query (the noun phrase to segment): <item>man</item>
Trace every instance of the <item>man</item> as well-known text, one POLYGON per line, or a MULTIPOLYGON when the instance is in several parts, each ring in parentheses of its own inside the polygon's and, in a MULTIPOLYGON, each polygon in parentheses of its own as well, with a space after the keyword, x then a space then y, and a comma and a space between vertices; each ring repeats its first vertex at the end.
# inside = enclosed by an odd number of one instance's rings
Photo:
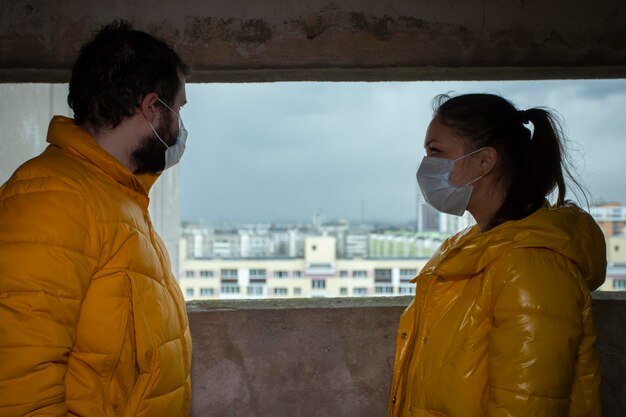
POLYGON ((4 417, 23 416, 133 416, 166 417, 187 416, 189 407, 191 345, 185 303, 172 271, 164 245, 152 227, 148 211, 148 192, 160 172, 179 161, 187 138, 179 113, 185 102, 185 65, 168 45, 120 21, 104 27, 90 42, 83 46, 72 71, 68 100, 76 118, 54 117, 50 124, 45 152, 21 166, 0 189, 0 415, 4 417))

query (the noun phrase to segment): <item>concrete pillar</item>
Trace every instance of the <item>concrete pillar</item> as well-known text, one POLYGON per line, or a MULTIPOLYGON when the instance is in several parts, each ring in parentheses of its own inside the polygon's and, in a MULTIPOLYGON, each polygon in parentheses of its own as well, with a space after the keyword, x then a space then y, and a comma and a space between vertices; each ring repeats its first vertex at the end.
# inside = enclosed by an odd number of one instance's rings
POLYGON ((47 145, 46 139, 49 122, 52 116, 56 114, 70 116, 71 112, 66 103, 67 91, 67 84, 0 84, 0 125, 2 129, 0 136, 0 184, 6 182, 12 174, 21 164, 42 152, 47 145))

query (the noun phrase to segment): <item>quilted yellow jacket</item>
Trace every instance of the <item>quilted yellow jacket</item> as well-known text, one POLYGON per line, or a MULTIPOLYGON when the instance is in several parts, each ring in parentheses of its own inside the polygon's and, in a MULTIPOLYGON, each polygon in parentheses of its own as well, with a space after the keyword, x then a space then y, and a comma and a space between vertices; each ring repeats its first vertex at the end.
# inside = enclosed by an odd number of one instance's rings
POLYGON ((137 177, 99 147, 93 138, 73 124, 73 120, 57 116, 51 121, 48 134, 49 146, 42 154, 21 166, 0 190, 0 415, 4 417, 24 416, 139 417, 187 417, 190 399, 190 376, 191 344, 186 310, 182 294, 172 273, 164 245, 153 229, 148 212, 148 191, 157 176, 137 177))
POLYGON ((596 335, 593 323, 590 292, 604 282, 606 267, 605 241, 599 227, 588 214, 570 204, 560 208, 543 207, 525 219, 507 222, 481 234, 475 226, 448 239, 415 278, 416 292, 414 300, 401 316, 396 341, 396 352, 388 416, 435 417, 502 417, 523 416, 546 417, 600 417, 600 380, 598 360, 594 348, 596 335))

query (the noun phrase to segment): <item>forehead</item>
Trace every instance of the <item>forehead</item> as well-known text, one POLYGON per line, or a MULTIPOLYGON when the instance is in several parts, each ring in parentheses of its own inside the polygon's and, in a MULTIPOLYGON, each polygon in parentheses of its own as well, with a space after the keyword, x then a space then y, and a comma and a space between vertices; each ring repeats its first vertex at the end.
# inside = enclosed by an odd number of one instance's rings
POLYGON ((445 124, 436 116, 430 123, 427 129, 424 141, 424 146, 463 146, 464 142, 463 138, 455 133, 451 127, 445 124))

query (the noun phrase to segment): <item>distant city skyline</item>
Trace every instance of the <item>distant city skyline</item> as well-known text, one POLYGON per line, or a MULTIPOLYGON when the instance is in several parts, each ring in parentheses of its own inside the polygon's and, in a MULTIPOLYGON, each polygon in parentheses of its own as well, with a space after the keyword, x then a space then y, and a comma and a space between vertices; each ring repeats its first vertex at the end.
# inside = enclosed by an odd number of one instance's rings
POLYGON ((626 106, 626 80, 563 81, 467 82, 191 84, 187 88, 188 104, 182 113, 189 135, 188 148, 181 165, 181 204, 183 221, 229 222, 308 222, 317 210, 322 210, 327 220, 345 219, 351 222, 412 222, 415 218, 416 187, 414 174, 424 153, 422 146, 423 136, 432 114, 431 99, 441 93, 495 92, 509 98, 520 108, 546 106, 554 109, 563 116, 575 173, 590 193, 590 201, 626 201, 626 188, 621 184, 626 172, 622 159, 626 152, 626 122, 620 113, 626 106))

